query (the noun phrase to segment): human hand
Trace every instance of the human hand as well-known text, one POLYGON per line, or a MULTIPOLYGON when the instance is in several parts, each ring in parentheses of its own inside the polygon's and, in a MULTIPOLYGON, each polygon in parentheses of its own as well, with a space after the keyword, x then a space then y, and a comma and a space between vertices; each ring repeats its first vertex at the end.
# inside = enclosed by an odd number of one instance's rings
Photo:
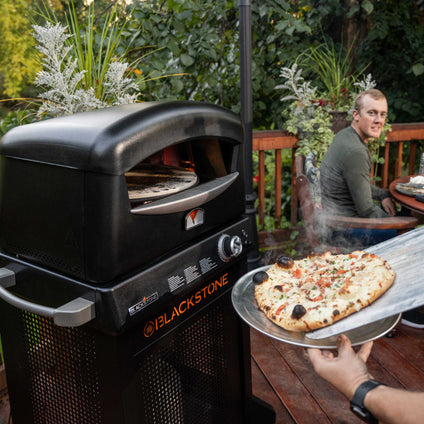
POLYGON ((391 198, 390 197, 386 197, 388 198, 383 199, 381 203, 383 208, 385 211, 387 213, 392 216, 395 216, 396 214, 396 209, 394 204, 391 198))
POLYGON ((316 372, 345 395, 348 400, 351 400, 356 390, 361 383, 371 378, 366 365, 366 362, 371 352, 373 342, 368 342, 361 346, 360 350, 356 353, 351 346, 351 343, 347 336, 341 334, 337 340, 338 356, 334 356, 331 351, 312 348, 308 348, 307 352, 311 362, 316 372))

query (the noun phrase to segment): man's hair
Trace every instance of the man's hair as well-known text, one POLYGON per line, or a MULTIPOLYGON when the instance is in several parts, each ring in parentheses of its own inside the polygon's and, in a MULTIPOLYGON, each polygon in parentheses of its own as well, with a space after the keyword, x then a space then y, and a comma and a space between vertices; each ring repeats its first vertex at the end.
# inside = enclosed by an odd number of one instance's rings
POLYGON ((368 95, 374 99, 375 100, 377 100, 386 99, 385 95, 379 90, 374 88, 372 88, 359 93, 355 99, 354 106, 354 110, 355 108, 359 113, 363 106, 363 100, 364 96, 368 95))

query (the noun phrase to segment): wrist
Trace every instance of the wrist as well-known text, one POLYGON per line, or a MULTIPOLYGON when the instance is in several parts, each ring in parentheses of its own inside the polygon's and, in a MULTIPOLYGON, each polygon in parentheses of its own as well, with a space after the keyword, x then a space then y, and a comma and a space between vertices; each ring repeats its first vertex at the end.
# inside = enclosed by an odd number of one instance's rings
POLYGON ((378 421, 367 408, 369 401, 366 405, 365 403, 368 399, 368 395, 370 391, 374 391, 376 389, 380 386, 384 384, 375 380, 369 379, 358 386, 350 402, 351 410, 353 412, 360 418, 365 422, 372 424, 377 424, 378 421))
POLYGON ((361 378, 360 378, 353 383, 352 384, 350 388, 346 391, 345 395, 350 402, 353 398, 357 390, 361 385, 362 384, 370 380, 371 378, 372 377, 365 376, 361 378))
POLYGON ((382 384, 378 386, 373 389, 374 390, 369 391, 365 397, 363 402, 365 407, 366 408, 370 410, 370 407, 372 410, 372 405, 375 404, 376 397, 380 397, 380 392, 381 390, 385 390, 388 388, 385 384, 381 383, 382 384))

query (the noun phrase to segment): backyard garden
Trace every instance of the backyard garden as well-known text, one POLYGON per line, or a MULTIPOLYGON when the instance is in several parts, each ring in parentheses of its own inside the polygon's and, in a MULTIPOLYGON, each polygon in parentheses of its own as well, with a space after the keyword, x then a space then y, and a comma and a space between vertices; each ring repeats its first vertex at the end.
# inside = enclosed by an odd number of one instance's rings
MULTIPOLYGON (((389 107, 388 118, 381 138, 369 144, 373 165, 373 178, 377 185, 387 184, 387 179, 416 171, 423 144, 422 138, 393 138, 389 141, 403 144, 395 151, 386 148, 392 125, 401 134, 403 124, 424 122, 424 2, 420 0, 268 0, 252 0, 252 94, 254 145, 252 157, 254 190, 257 195, 257 224, 263 257, 271 257, 270 248, 296 256, 303 255, 307 248, 294 188, 294 155, 314 152, 319 164, 339 125, 348 125, 354 97, 367 88, 376 87, 385 93, 389 107), (283 230, 283 236, 268 249, 266 239, 283 230), (266 137, 274 140, 273 148, 264 148, 266 137)), ((16 126, 90 110, 131 103, 164 100, 195 100, 220 105, 236 113, 241 114, 239 2, 234 0, 15 0, 0 0, 0 137, 16 126)), ((4 376, 3 355, 0 343, 0 369, 4 376)))
MULTIPOLYGON (((0 43, 0 136, 15 126, 81 111, 126 103, 157 100, 195 100, 219 104, 240 114, 239 18, 237 1, 125 0, 18 0, 11 2, 0 0, 0 19, 4 35, 0 43)), ((390 123, 422 122, 424 86, 424 15, 422 2, 414 0, 400 2, 362 0, 282 1, 267 0, 260 2, 252 1, 252 31, 253 43, 252 66, 253 130, 287 130, 298 138, 298 154, 314 150, 319 160, 332 140, 335 120, 347 121, 355 94, 364 89, 375 86, 387 95, 389 106, 388 123, 382 137, 371 144, 371 154, 376 168, 375 177, 378 184, 379 168, 384 161, 380 152, 390 123)), ((292 167, 292 151, 284 149, 281 160, 281 214, 275 212, 275 152, 265 151, 265 217, 258 222, 258 230, 265 231, 292 227, 291 211, 292 193, 290 178, 292 167)), ((257 191, 259 152, 253 151, 253 186, 257 191)))

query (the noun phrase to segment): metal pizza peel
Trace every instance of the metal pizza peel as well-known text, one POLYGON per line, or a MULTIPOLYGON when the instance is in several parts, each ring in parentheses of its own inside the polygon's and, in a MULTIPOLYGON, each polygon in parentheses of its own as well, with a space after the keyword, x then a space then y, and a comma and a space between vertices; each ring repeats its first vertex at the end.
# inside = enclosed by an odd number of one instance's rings
POLYGON ((403 312, 424 305, 424 226, 371 247, 365 250, 386 260, 395 272, 396 276, 394 283, 383 295, 369 306, 327 327, 306 333, 306 337, 313 340, 319 340, 343 333, 348 331, 403 312))

